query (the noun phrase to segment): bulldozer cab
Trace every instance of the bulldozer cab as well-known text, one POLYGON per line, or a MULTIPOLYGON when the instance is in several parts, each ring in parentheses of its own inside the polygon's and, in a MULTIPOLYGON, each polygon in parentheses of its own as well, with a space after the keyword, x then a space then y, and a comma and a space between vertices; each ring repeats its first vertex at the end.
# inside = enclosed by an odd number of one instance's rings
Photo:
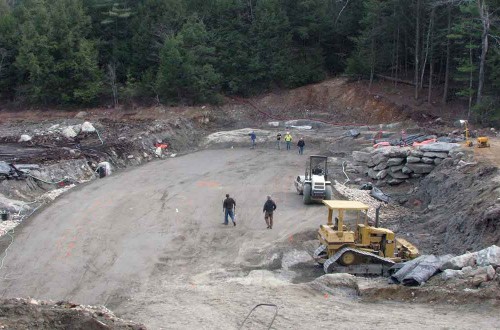
POLYGON ((310 180, 313 174, 314 175, 323 175, 327 181, 328 173, 327 163, 328 157, 325 156, 313 155, 311 155, 306 170, 305 176, 306 180, 310 180))
POLYGON ((324 200, 323 203, 327 206, 328 210, 328 219, 327 226, 338 232, 342 232, 347 230, 351 227, 350 223, 346 223, 346 216, 348 211, 350 216, 354 213, 355 226, 354 227, 356 233, 360 224, 368 227, 368 217, 367 213, 369 208, 369 206, 357 201, 331 200, 324 200), (333 221, 334 215, 335 217, 335 221, 333 221))

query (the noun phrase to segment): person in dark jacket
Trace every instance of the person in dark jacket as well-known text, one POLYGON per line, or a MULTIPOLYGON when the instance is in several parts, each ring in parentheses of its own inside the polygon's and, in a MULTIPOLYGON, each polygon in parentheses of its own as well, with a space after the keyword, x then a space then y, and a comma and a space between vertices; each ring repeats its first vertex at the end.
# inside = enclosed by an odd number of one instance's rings
POLYGON ((230 216, 234 226, 236 226, 234 211, 235 212, 236 203, 234 199, 229 196, 229 194, 226 194, 226 198, 223 202, 223 211, 225 215, 224 221, 223 225, 228 225, 228 216, 229 218, 230 216))
POLYGON ((282 134, 278 132, 277 135, 277 143, 276 143, 278 150, 281 150, 281 142, 282 134))
POLYGON ((301 137, 298 142, 297 145, 299 149, 299 154, 302 155, 303 155, 303 151, 305 144, 305 143, 302 137, 301 137))
POLYGON ((254 131, 252 131, 249 135, 251 139, 251 149, 254 149, 256 144, 256 135, 254 131))
POLYGON ((275 209, 276 211, 276 204, 271 198, 271 196, 267 196, 267 200, 264 205, 263 210, 264 213, 265 211, 265 220, 267 225, 267 229, 272 229, 273 223, 273 213, 275 209))

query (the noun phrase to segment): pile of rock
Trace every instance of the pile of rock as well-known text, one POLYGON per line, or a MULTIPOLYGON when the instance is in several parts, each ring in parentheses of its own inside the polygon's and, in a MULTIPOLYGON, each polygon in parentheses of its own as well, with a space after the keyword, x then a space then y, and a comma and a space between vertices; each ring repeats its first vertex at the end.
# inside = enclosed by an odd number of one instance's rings
POLYGON ((69 139, 75 138, 75 137, 81 133, 91 133, 96 131, 94 126, 89 122, 85 121, 83 124, 79 124, 65 127, 60 129, 60 134, 69 139))
POLYGON ((442 279, 447 280, 459 279, 470 280, 473 285, 478 286, 482 283, 496 279, 500 279, 500 247, 493 245, 485 249, 479 251, 458 256, 451 259, 441 267, 442 273, 442 279))
POLYGON ((81 124, 72 125, 66 126, 61 126, 60 124, 56 124, 51 126, 46 129, 36 129, 33 131, 33 135, 25 134, 21 135, 18 141, 19 143, 32 141, 33 137, 41 136, 45 136, 55 134, 59 134, 68 139, 72 139, 82 133, 92 133, 96 131, 96 129, 92 123, 86 121, 81 124))
POLYGON ((458 144, 454 143, 437 142, 416 147, 404 147, 392 146, 377 148, 367 148, 362 151, 353 151, 353 157, 356 163, 354 167, 357 172, 364 173, 372 179, 381 182, 386 182, 391 185, 397 185, 411 178, 419 178, 429 173, 446 158, 458 158, 463 157, 458 144))
POLYGON ((81 305, 63 301, 58 302, 19 298, 0 299, 0 306, 2 306, 0 313, 0 329, 76 329, 94 329, 133 330, 146 330, 146 327, 140 323, 124 320, 115 316, 116 315, 104 306, 93 306, 81 305))

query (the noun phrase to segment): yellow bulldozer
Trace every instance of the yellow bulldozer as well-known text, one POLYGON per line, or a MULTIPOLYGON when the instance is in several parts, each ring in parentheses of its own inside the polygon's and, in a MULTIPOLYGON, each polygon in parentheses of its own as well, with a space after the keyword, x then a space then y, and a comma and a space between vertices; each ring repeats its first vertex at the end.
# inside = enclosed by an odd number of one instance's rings
POLYGON ((419 254, 418 249, 413 245, 404 239, 395 237, 395 233, 388 229, 378 227, 378 209, 374 227, 368 224, 368 206, 358 201, 332 200, 324 200, 323 204, 328 207, 328 221, 326 225, 321 225, 318 232, 318 237, 320 245, 315 251, 313 256, 316 261, 323 265, 325 273, 347 273, 355 275, 379 275, 384 276, 388 275, 390 269, 394 264, 416 258, 419 254), (351 230, 352 223, 346 223, 346 213, 356 213, 354 230, 351 230), (333 212, 338 212, 334 220, 333 212))

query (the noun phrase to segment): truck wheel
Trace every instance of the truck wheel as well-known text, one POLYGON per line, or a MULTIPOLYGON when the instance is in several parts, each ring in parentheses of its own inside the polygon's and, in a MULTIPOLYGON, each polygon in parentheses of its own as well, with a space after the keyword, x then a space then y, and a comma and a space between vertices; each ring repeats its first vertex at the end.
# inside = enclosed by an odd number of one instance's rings
POLYGON ((333 192, 331 185, 327 185, 325 188, 325 198, 323 199, 328 200, 332 200, 333 192))
POLYGON ((311 193, 312 189, 311 184, 304 184, 303 191, 303 201, 306 205, 311 203, 311 193))

